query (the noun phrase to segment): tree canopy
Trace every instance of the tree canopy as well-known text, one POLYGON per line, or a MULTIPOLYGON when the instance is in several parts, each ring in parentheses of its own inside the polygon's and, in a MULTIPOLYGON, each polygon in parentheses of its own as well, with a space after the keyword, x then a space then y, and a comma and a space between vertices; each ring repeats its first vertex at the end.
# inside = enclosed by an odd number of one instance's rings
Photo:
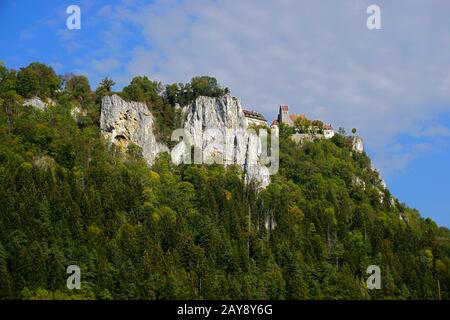
MULTIPOLYGON (((450 232, 394 198, 382 184, 367 155, 352 152, 351 136, 337 135, 329 140, 319 140, 298 145, 291 140, 288 128, 280 127, 280 170, 266 189, 258 190, 255 185, 244 183, 243 173, 238 166, 200 165, 173 165, 165 153, 150 167, 142 160, 140 148, 131 144, 125 154, 106 144, 97 125, 98 107, 94 99, 80 101, 80 92, 86 93, 87 86, 83 77, 66 86, 65 92, 56 96, 55 105, 45 111, 23 106, 15 85, 16 73, 0 65, 0 264, 0 299, 438 299, 450 299, 450 232), (368 290, 366 269, 370 265, 379 265, 382 273, 382 290, 368 290), (74 264, 81 268, 82 276, 81 290, 68 290, 66 268, 74 264), (73 105, 80 106, 87 111, 79 122, 69 113, 73 105)), ((171 104, 163 97, 152 96, 155 82, 140 77, 123 92, 155 103, 171 104)))
POLYGON ((34 96, 37 96, 41 98, 48 98, 54 96, 56 91, 61 87, 61 78, 57 76, 52 68, 42 63, 35 62, 24 68, 21 68, 17 74, 16 87, 16 92, 25 98, 30 98, 34 96))

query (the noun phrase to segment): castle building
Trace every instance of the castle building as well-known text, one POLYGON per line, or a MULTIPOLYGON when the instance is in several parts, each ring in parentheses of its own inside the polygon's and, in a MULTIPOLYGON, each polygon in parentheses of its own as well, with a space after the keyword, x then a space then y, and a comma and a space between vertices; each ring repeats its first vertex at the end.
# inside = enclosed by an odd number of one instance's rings
MULTIPOLYGON (((278 133, 279 125, 281 123, 292 127, 297 119, 306 119, 305 115, 295 114, 289 114, 289 107, 286 105, 282 105, 279 107, 279 111, 277 119, 272 122, 271 128, 277 130, 278 133)), ((335 132, 331 124, 328 124, 323 126, 323 134, 324 138, 328 139, 332 138, 335 134, 335 132)), ((314 127, 313 129, 311 126, 310 131, 314 131, 314 127)))
POLYGON ((279 134, 279 125, 278 120, 273 120, 273 121, 270 128, 271 128, 272 132, 276 135, 278 136, 279 134))
POLYGON ((243 110, 245 118, 246 124, 248 126, 252 125, 251 124, 259 126, 266 126, 267 128, 267 121, 265 117, 260 113, 255 111, 247 110, 243 110))
POLYGON ((296 120, 300 118, 301 119, 305 119, 305 115, 293 114, 289 114, 289 108, 287 105, 283 105, 279 107, 278 122, 279 123, 288 124, 286 125, 293 126, 296 120))
POLYGON ((324 137, 327 139, 331 139, 335 134, 335 132, 331 124, 327 124, 329 125, 324 125, 323 130, 324 137))

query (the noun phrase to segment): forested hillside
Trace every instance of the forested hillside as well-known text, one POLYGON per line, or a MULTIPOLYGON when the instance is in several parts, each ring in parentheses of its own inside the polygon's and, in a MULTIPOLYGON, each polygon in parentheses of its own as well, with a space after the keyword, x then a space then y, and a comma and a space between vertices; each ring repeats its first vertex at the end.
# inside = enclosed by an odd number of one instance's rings
MULTIPOLYGON (((299 145, 291 141, 287 127, 280 130, 280 170, 266 189, 257 192, 255 186, 244 184, 240 168, 215 165, 195 165, 173 166, 168 155, 163 155, 151 168, 146 165, 137 146, 130 147, 125 155, 107 144, 99 130, 99 101, 102 95, 111 93, 113 82, 107 78, 93 93, 85 76, 57 77, 51 68, 41 64, 33 64, 16 72, 0 65, 0 299, 391 299, 450 299, 450 232, 396 200, 383 186, 367 155, 353 152, 350 139, 338 134, 330 140, 320 140, 299 145), (80 265, 82 272, 82 290, 68 290, 66 268, 73 264, 80 265), (380 265, 382 276, 382 290, 368 290, 366 269, 370 265, 380 265), (50 103, 46 111, 23 105, 24 99, 37 96, 50 103), (74 107, 83 110, 74 116, 74 107)), ((199 95, 220 95, 229 90, 220 88, 214 78, 198 77, 186 85, 174 84, 167 87, 139 76, 121 94, 126 98, 145 101, 156 117, 161 128, 169 128, 177 118, 176 103, 184 103, 199 95)))

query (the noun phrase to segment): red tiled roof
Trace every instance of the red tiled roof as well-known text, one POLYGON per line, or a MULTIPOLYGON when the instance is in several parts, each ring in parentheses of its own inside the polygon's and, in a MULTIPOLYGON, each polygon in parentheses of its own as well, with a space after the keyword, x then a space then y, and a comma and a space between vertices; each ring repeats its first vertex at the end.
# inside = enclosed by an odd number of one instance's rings
POLYGON ((333 128, 331 124, 327 125, 324 125, 323 128, 325 130, 333 130, 333 128))
POLYGON ((272 125, 271 123, 272 126, 277 125, 279 124, 277 120, 273 120, 272 125))
POLYGON ((299 118, 301 119, 305 119, 306 118, 305 115, 293 114, 288 116, 291 117, 289 118, 293 121, 294 121, 299 118))

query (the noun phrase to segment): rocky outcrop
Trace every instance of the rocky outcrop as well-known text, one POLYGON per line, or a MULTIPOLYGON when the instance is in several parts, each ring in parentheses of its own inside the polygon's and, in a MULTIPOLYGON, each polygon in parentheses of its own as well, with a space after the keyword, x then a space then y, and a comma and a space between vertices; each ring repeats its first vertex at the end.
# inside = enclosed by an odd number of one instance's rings
POLYGON ((133 143, 142 148, 142 153, 143 157, 150 166, 153 163, 157 155, 162 152, 168 151, 168 148, 162 144, 157 142, 154 132, 154 119, 147 107, 145 103, 135 102, 128 102, 116 95, 102 97, 100 125, 103 134, 109 142, 114 144, 123 150, 126 150, 129 144, 133 143))
MULTIPOLYGON (((262 142, 258 135, 247 128, 244 114, 240 103, 238 99, 229 95, 216 98, 200 96, 190 105, 181 108, 186 119, 183 128, 175 130, 171 137, 173 141, 178 142, 171 152, 172 160, 175 164, 186 163, 202 163, 209 164, 216 163, 226 165, 237 164, 242 167, 247 182, 257 181, 262 188, 270 183, 268 161, 262 142), (190 155, 193 149, 195 154, 190 155)), ((154 131, 154 120, 145 103, 127 102, 116 95, 103 97, 102 102, 100 124, 102 131, 107 140, 125 150, 130 142, 142 147, 144 159, 151 165, 159 153, 169 151, 167 147, 157 142, 154 131)))
POLYGON ((324 135, 323 134, 309 133, 295 133, 291 135, 291 140, 297 143, 304 144, 302 143, 308 142, 312 142, 319 139, 323 139, 324 137, 324 135))
POLYGON ((217 163, 225 165, 238 164, 243 168, 247 182, 254 180, 264 187, 270 183, 269 170, 263 163, 264 153, 262 142, 257 133, 248 129, 242 107, 238 99, 229 95, 215 98, 203 96, 199 97, 190 105, 185 108, 186 120, 183 131, 173 137, 175 138, 183 136, 184 143, 179 143, 172 151, 172 160, 177 163, 189 161, 191 145, 201 150, 193 153, 194 161, 198 163, 217 163))
POLYGON ((23 103, 24 106, 30 106, 41 110, 45 110, 47 109, 49 105, 41 100, 39 97, 32 97, 34 98, 25 99, 23 103))
POLYGON ((37 167, 46 171, 56 168, 56 163, 54 159, 52 157, 48 156, 37 156, 33 158, 33 164, 37 167))
POLYGON ((361 186, 363 190, 366 190, 366 184, 364 180, 357 176, 356 176, 354 177, 353 177, 352 181, 352 185, 359 186, 361 186))
POLYGON ((87 114, 85 110, 78 106, 76 106, 72 108, 70 113, 73 119, 79 124, 81 123, 83 116, 84 118, 87 114))
POLYGON ((225 164, 237 163, 243 165, 246 157, 246 148, 247 142, 243 134, 246 128, 245 117, 240 104, 237 98, 227 95, 219 98, 206 97, 202 96, 197 98, 186 110, 187 115, 184 127, 192 139, 195 146, 199 146, 205 151, 203 155, 204 160, 209 161, 210 156, 214 156, 218 161, 222 156, 225 164), (225 145, 233 147, 234 150, 225 148, 225 145))
POLYGON ((364 152, 364 147, 363 140, 362 138, 358 136, 354 136, 352 142, 352 148, 355 152, 362 153, 364 152))

